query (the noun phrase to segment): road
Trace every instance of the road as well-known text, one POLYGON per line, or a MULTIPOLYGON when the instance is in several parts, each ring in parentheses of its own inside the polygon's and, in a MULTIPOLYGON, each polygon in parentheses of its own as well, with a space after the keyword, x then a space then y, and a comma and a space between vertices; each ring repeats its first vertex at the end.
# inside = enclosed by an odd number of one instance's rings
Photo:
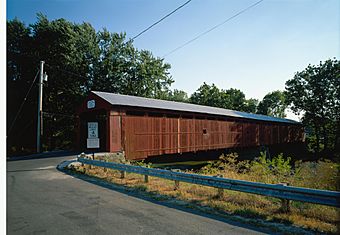
POLYGON ((143 198, 121 190, 115 190, 74 177, 59 171, 55 167, 62 161, 73 158, 74 156, 54 157, 13 161, 7 161, 7 234, 196 234, 264 234, 248 226, 194 212, 175 206, 171 206, 143 198))

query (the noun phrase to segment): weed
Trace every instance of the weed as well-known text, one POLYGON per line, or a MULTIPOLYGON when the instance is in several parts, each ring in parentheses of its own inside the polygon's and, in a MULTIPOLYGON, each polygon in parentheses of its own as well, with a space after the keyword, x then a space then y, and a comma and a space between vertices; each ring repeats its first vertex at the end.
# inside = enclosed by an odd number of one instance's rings
POLYGON ((143 160, 139 161, 131 161, 130 164, 132 165, 145 167, 150 168, 152 168, 152 164, 151 162, 147 163, 143 160))
POLYGON ((134 187, 134 188, 140 191, 147 191, 147 186, 143 185, 137 185, 135 186, 134 187))
POLYGON ((258 212, 254 210, 250 209, 237 209, 239 210, 235 210, 234 213, 235 215, 239 215, 247 218, 255 218, 266 219, 266 216, 262 215, 258 212))

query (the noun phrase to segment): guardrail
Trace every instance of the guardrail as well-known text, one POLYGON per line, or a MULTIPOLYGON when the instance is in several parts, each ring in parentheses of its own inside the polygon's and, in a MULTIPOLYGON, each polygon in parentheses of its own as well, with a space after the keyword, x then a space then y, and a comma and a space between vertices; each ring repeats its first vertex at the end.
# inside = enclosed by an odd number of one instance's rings
POLYGON ((191 174, 160 169, 156 169, 117 163, 94 160, 78 157, 78 161, 84 164, 121 171, 121 178, 125 178, 125 172, 141 174, 145 176, 145 182, 148 182, 148 176, 157 177, 175 181, 175 188, 179 188, 179 181, 218 188, 219 196, 223 193, 223 189, 243 192, 278 198, 282 200, 282 210, 289 212, 289 200, 299 201, 336 207, 340 208, 340 192, 333 191, 312 189, 306 188, 287 186, 283 184, 269 184, 224 178, 195 174, 191 174))

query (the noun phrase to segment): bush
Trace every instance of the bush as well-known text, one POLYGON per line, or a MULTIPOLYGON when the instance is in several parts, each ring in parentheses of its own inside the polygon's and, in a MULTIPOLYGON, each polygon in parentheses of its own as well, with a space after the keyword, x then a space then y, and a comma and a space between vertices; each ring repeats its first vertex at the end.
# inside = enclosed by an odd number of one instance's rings
POLYGON ((219 160, 214 162, 213 161, 209 161, 207 165, 200 169, 198 173, 203 174, 214 174, 228 172, 237 172, 240 166, 239 166, 237 162, 238 154, 236 153, 232 153, 226 155, 222 154, 219 158, 219 160))
POLYGON ((211 161, 197 172, 198 174, 214 175, 221 174, 226 178, 230 178, 239 179, 257 182, 270 183, 274 184, 281 183, 288 183, 295 186, 331 190, 339 190, 340 186, 339 187, 340 178, 339 173, 340 167, 340 163, 335 163, 329 160, 320 160, 316 162, 306 162, 298 161, 293 164, 292 165, 290 157, 284 157, 282 153, 272 159, 268 159, 265 153, 261 152, 260 156, 252 161, 238 161, 238 156, 236 153, 221 155, 218 161, 213 162, 211 161))
POLYGON ((288 179, 291 173, 291 167, 290 162, 291 158, 285 158, 284 159, 283 154, 280 154, 276 157, 272 158, 272 160, 268 159, 267 158, 265 153, 261 152, 261 154, 257 159, 257 160, 251 162, 251 165, 249 174, 254 176, 256 178, 260 177, 260 181, 267 183, 279 183, 288 181, 288 179), (261 178, 262 175, 262 180, 261 178))
POLYGON ((295 168, 295 172, 293 180, 293 184, 297 186, 313 188, 321 189, 334 190, 339 190, 338 183, 340 179, 339 173, 340 167, 340 163, 334 163, 329 160, 320 160, 316 162, 296 162, 295 168))
POLYGON ((131 165, 139 166, 143 167, 152 168, 152 164, 151 162, 147 163, 143 160, 139 161, 133 161, 129 162, 131 163, 131 165))

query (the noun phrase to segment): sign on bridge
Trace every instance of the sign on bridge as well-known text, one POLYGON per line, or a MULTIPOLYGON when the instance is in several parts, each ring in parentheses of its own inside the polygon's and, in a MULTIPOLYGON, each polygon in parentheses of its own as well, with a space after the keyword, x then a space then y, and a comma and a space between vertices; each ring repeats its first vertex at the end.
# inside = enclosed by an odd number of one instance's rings
POLYGON ((98 132, 98 122, 88 122, 88 133, 87 144, 87 148, 98 148, 100 147, 99 143, 98 132))

